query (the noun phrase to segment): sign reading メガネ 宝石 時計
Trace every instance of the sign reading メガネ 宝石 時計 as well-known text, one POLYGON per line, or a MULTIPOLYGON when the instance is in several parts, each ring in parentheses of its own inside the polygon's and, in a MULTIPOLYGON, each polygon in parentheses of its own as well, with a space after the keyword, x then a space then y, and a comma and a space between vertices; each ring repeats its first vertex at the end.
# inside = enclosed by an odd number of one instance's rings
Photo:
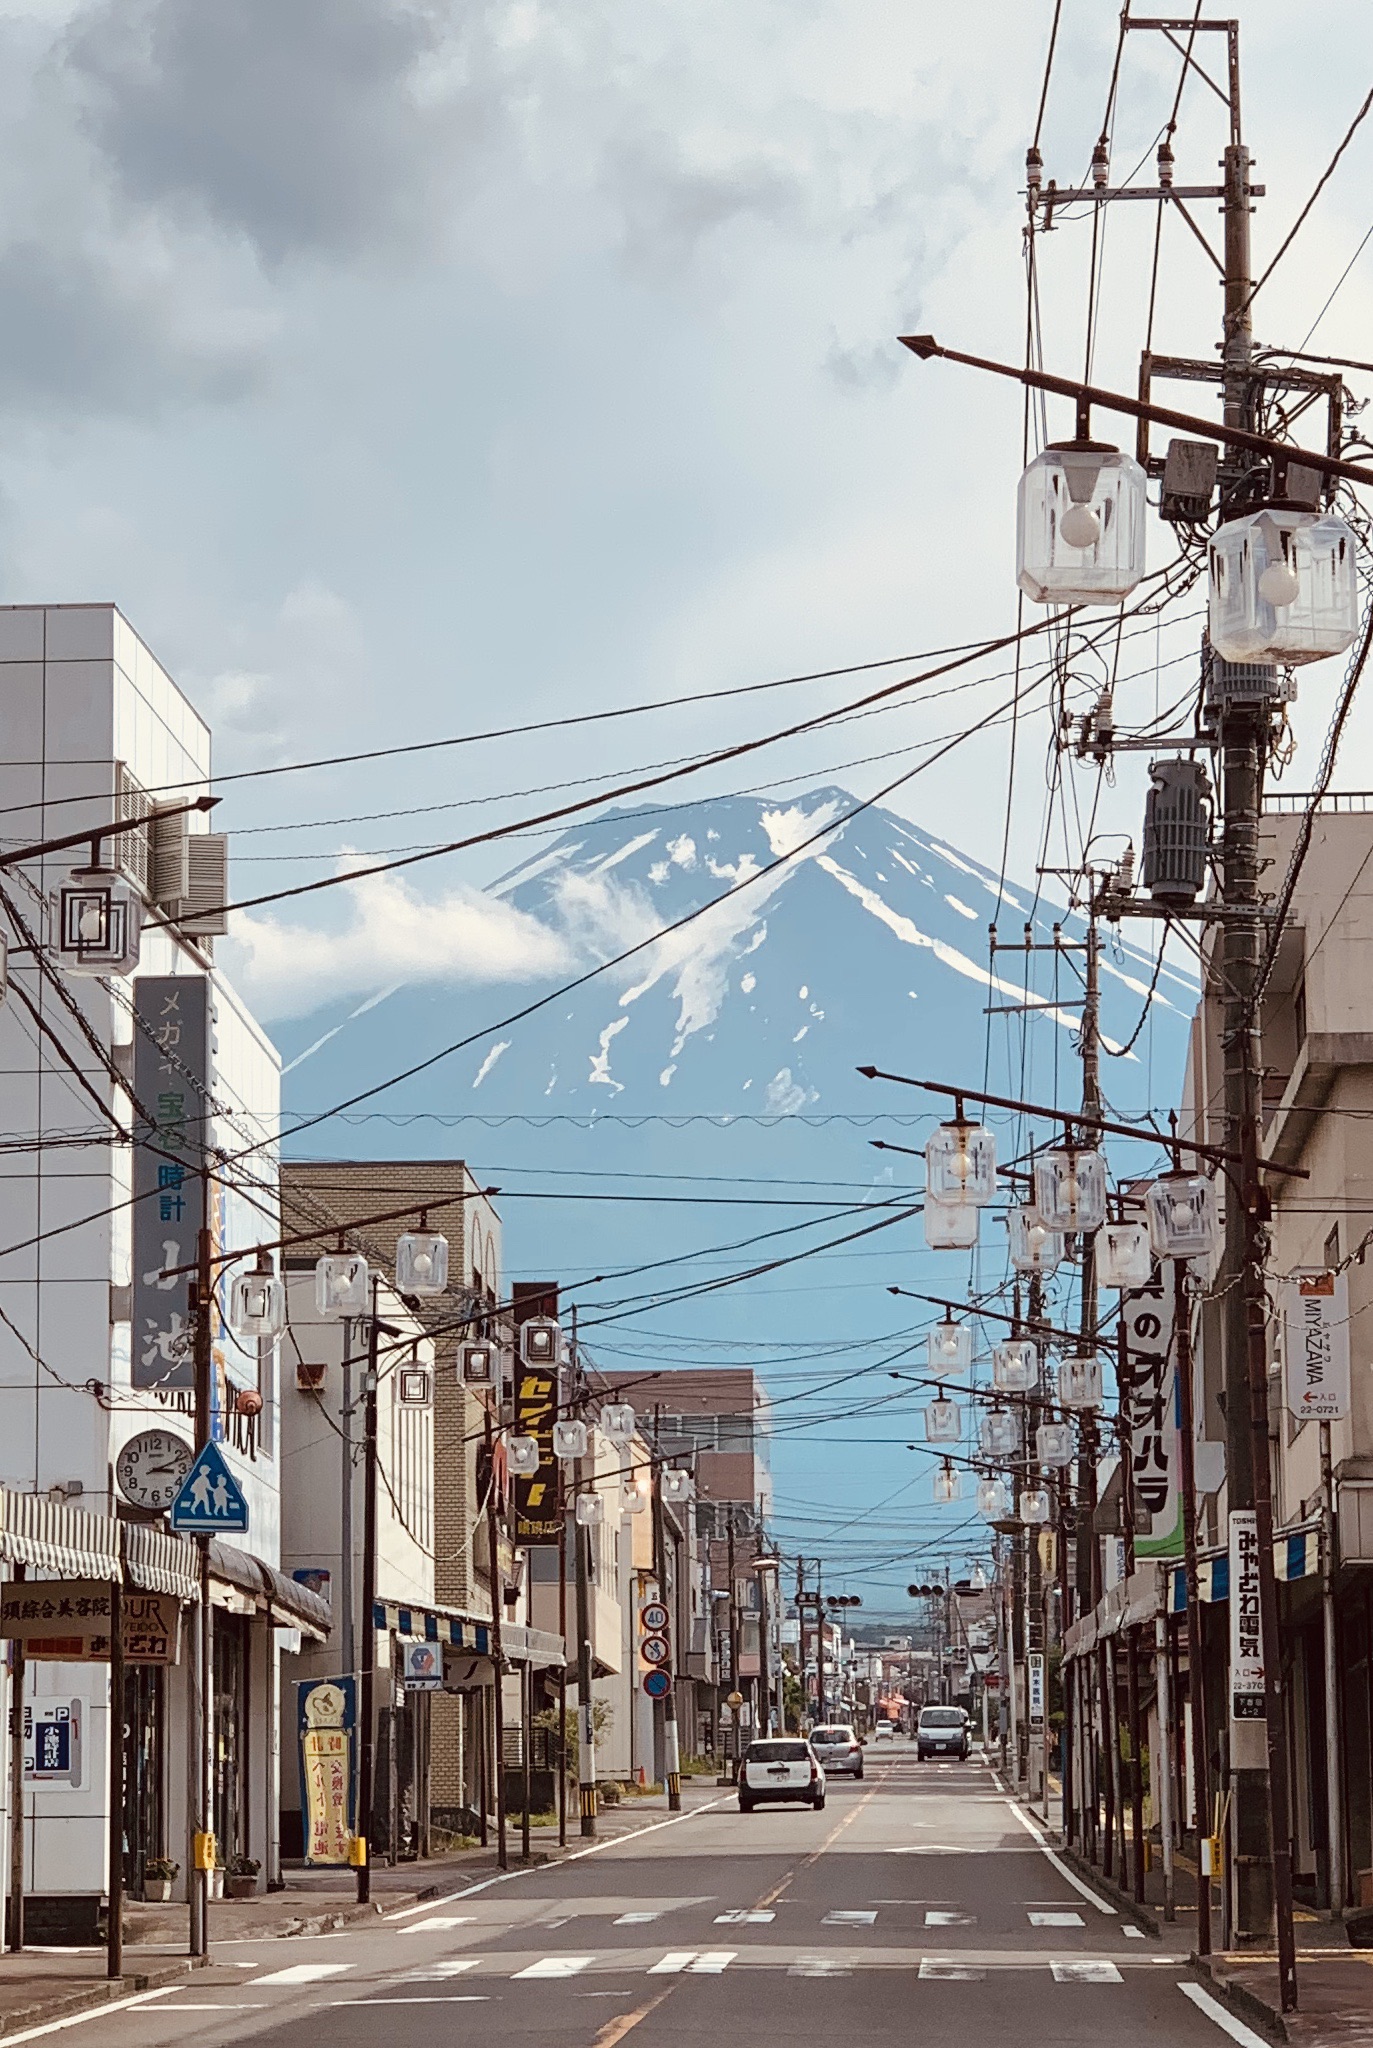
POLYGON ((141 1109, 133 1155, 132 1385, 139 1389, 190 1390, 195 1382, 190 1290, 199 1232, 205 1220, 202 1168, 208 1105, 209 1047, 209 990, 204 975, 138 977, 134 984, 135 1014, 133 1053, 134 1095, 141 1109))
POLYGON ((1300 1273, 1284 1284, 1282 1292, 1285 1404, 1293 1418, 1329 1421, 1345 1418, 1350 1411, 1350 1363, 1348 1285, 1344 1272, 1322 1271, 1300 1273))

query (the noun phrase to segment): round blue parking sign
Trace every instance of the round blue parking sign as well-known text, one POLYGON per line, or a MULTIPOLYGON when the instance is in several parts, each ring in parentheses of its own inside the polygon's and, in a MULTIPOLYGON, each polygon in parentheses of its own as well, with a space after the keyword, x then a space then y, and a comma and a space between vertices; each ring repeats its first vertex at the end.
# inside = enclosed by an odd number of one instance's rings
POLYGON ((645 1672, 643 1679, 643 1689, 650 1698, 657 1699, 665 1698, 670 1691, 672 1682, 669 1672, 659 1667, 645 1672))

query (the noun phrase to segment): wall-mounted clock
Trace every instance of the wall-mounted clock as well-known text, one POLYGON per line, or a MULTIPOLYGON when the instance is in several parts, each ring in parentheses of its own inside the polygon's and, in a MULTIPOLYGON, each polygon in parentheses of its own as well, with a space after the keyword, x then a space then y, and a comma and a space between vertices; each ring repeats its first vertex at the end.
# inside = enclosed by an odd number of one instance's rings
POLYGON ((120 1490, 132 1505, 150 1512, 162 1513, 171 1507, 193 1463, 195 1452, 185 1439, 170 1430, 154 1429, 139 1433, 125 1443, 116 1457, 115 1472, 120 1490))

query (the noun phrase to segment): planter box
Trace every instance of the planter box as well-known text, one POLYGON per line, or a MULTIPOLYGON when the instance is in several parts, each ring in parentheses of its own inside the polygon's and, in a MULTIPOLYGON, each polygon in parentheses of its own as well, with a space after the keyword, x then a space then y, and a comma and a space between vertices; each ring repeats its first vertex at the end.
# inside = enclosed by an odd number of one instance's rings
POLYGON ((257 1874, 234 1875, 229 1873, 224 1880, 224 1892, 231 1899, 246 1899, 256 1895, 258 1884, 257 1874))
POLYGON ((171 1902, 174 1880, 167 1878, 144 1877, 143 1894, 145 1902, 158 1903, 166 1903, 171 1902))

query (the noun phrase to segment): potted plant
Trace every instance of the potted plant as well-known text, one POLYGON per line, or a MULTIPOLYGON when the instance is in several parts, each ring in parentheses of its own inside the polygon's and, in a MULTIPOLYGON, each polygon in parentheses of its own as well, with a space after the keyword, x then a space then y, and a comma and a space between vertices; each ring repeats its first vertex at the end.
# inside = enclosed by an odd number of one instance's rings
POLYGON ((258 1875, 261 1867, 259 1860, 236 1854, 229 1862, 225 1879, 225 1889, 229 1898, 240 1899, 255 1896, 258 1875))
POLYGON ((146 1860, 143 1876, 144 1897, 146 1901, 164 1903, 170 1901, 174 1882, 179 1873, 180 1863, 165 1857, 157 1857, 146 1860))

